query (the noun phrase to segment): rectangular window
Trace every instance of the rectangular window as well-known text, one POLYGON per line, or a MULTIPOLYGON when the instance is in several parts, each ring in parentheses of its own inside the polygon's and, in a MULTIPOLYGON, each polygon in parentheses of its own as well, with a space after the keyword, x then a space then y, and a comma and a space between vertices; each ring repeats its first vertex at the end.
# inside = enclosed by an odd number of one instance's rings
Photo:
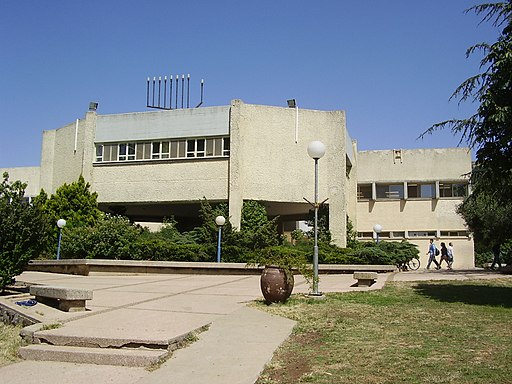
POLYGON ((214 139, 206 139, 206 156, 214 156, 214 146, 215 142, 214 139))
POLYGON ((360 200, 367 200, 372 199, 372 185, 370 184, 358 184, 357 189, 357 199, 360 200))
POLYGON ((439 196, 442 197, 463 197, 467 196, 467 184, 465 183, 439 183, 439 196))
POLYGON ((135 143, 128 143, 127 146, 127 160, 135 160, 135 147, 136 147, 135 143))
POLYGON ((219 138, 215 139, 214 140, 214 156, 222 156, 223 150, 223 139, 219 138))
POLYGON ((178 141, 171 141, 170 146, 170 157, 173 158, 177 158, 178 156, 178 141))
MULTIPOLYGON (((113 145, 104 145, 103 148, 103 161, 112 161, 112 154, 111 156, 112 150, 113 145)), ((116 157, 117 159, 117 155, 116 153, 116 157)), ((118 147, 116 146, 115 146, 116 148, 118 147)))
POLYGON ((229 156, 230 154, 230 141, 229 137, 223 139, 223 156, 229 156))
POLYGON ((182 158, 186 157, 186 141, 184 140, 182 140, 178 142, 178 157, 180 158, 182 158))
POLYGON ((436 237, 437 234, 436 231, 432 231, 426 230, 424 231, 408 231, 408 237, 412 238, 413 237, 429 237, 431 238, 436 237))
POLYGON ((125 161, 127 156, 127 145, 124 143, 120 144, 119 143, 118 149, 119 147, 118 159, 116 160, 121 161, 125 161))
POLYGON ((165 142, 161 142, 161 158, 164 159, 168 159, 170 155, 170 148, 169 141, 163 141, 165 142))
POLYGON ((191 140, 187 140, 187 157, 195 157, 195 147, 196 141, 193 139, 189 139, 191 140))
POLYGON ((469 232, 467 231, 440 231, 440 235, 443 237, 467 237, 469 234, 469 232))
POLYGON ((435 183, 407 183, 408 198, 421 198, 428 199, 435 198, 435 183))
POLYGON ((358 238, 372 238, 373 236, 373 232, 358 232, 358 235, 357 233, 358 238))
POLYGON ((377 199, 404 199, 404 188, 403 184, 376 184, 377 199))
POLYGON ((144 144, 142 143, 138 143, 136 146, 136 160, 143 160, 144 158, 144 144))
POLYGON ((152 145, 152 159, 160 159, 161 155, 161 143, 159 142, 153 142, 152 145))
POLYGON ((205 155, 205 139, 197 139, 196 142, 196 156, 199 157, 204 157, 205 155))
POLYGON ((111 156, 110 160, 113 161, 117 161, 118 157, 118 145, 111 145, 111 156))
POLYGON ((95 148, 95 162, 127 161, 172 159, 188 157, 189 158, 204 157, 229 156, 230 150, 230 144, 229 137, 219 137, 215 138, 209 138, 187 139, 170 141, 138 142, 107 144, 97 144, 95 148))
POLYGON ((151 143, 147 142, 149 143, 143 143, 144 149, 144 159, 147 160, 151 159, 151 143))
POLYGON ((102 162, 103 160, 103 145, 97 145, 96 148, 96 161, 98 162, 102 162))

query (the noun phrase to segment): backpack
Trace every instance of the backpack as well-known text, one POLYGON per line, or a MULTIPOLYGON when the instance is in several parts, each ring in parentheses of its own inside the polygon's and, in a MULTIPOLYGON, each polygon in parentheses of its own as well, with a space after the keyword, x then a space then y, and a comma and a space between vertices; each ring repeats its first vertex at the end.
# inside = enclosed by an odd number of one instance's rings
POLYGON ((439 249, 436 248, 435 251, 435 255, 438 256, 439 256, 440 252, 439 249))

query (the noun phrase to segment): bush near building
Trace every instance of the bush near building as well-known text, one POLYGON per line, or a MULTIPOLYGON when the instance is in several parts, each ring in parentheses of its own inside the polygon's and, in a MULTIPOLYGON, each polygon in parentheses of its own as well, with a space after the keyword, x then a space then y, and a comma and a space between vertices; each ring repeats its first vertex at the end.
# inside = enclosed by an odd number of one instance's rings
POLYGON ((4 173, 2 182, 0 185, 0 291, 3 291, 6 285, 10 283, 13 277, 21 273, 28 263, 29 260, 37 257, 45 247, 47 235, 49 230, 48 224, 40 206, 37 204, 29 204, 24 195, 25 193, 26 184, 19 181, 9 182, 9 177, 8 173, 4 173))

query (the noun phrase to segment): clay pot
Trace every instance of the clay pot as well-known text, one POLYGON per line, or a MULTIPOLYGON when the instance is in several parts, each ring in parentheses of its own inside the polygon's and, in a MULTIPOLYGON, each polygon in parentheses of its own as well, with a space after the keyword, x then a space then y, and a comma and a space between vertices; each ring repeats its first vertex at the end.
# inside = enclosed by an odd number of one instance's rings
POLYGON ((261 275, 260 284, 262 293, 265 299, 266 304, 276 303, 280 302, 284 303, 291 295, 294 285, 294 278, 292 273, 288 273, 283 269, 276 266, 269 265, 264 268, 261 275))

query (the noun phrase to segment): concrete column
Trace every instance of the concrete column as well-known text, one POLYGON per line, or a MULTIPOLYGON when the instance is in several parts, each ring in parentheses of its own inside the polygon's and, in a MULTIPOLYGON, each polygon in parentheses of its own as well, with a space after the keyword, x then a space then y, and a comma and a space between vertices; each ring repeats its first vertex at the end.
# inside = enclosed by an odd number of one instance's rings
POLYGON ((243 202, 242 190, 243 180, 243 155, 241 148, 241 139, 242 111, 243 101, 234 99, 231 103, 230 116, 230 150, 229 169, 228 192, 229 220, 234 229, 240 230, 241 222, 241 214, 243 202))

